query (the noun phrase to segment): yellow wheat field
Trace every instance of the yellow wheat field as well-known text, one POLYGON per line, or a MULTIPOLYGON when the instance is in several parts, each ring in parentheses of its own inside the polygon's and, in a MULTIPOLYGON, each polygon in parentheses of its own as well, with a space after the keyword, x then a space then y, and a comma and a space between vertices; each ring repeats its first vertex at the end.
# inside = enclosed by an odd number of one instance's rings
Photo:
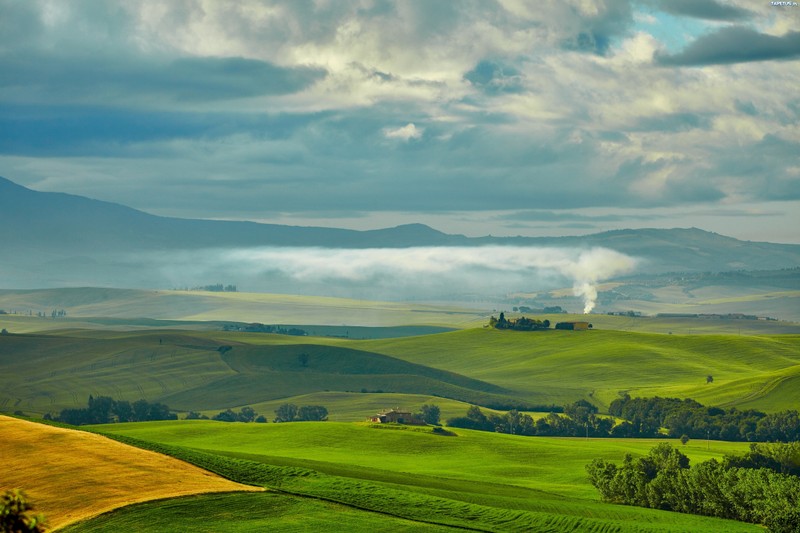
POLYGON ((150 500, 207 492, 252 491, 261 489, 232 482, 189 464, 160 454, 136 448, 93 434, 43 425, 0 415, 0 491, 12 488, 20 488, 26 492, 36 511, 44 514, 52 529, 129 504, 150 500))

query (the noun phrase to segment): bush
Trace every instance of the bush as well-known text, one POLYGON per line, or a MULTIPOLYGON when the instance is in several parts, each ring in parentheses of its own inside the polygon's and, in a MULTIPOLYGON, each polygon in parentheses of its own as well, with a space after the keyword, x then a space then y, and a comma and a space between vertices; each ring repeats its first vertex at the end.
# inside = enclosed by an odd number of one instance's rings
POLYGON ((32 515, 33 508, 22 491, 18 489, 6 491, 0 498, 0 531, 17 533, 36 532, 41 532, 45 530, 46 523, 45 518, 40 514, 32 515))

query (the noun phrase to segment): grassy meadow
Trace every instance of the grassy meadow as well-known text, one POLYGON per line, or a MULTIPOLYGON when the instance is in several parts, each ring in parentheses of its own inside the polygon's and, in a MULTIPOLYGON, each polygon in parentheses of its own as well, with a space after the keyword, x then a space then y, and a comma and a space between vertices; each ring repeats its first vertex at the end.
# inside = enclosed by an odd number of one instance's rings
POLYGON ((133 401, 142 398, 166 403, 175 410, 211 411, 248 405, 263 405, 266 410, 286 401, 310 405, 309 395, 324 394, 333 420, 362 420, 379 406, 412 409, 441 396, 447 415, 459 414, 456 402, 486 406, 565 404, 584 397, 603 409, 619 395, 689 397, 710 405, 755 408, 770 412, 794 408, 800 401, 800 335, 671 335, 607 330, 519 332, 478 328, 413 337, 367 340, 212 331, 147 330, 143 331, 90 330, 80 329, 0 336, 0 409, 38 415, 84 405, 89 394, 133 401), (403 395, 407 398, 384 396, 385 392, 403 395), (708 375, 713 376, 713 383, 705 383, 708 375))
MULTIPOLYGON (((734 522, 602 503, 586 478, 584 465, 595 456, 620 461, 625 453, 644 454, 658 441, 650 440, 535 438, 454 429, 455 436, 436 435, 428 428, 345 423, 227 424, 208 421, 175 421, 95 426, 96 430, 158 444, 163 451, 181 456, 236 479, 239 475, 290 495, 308 497, 403 518, 481 531, 757 531, 758 527, 734 522)), ((152 504, 124 510, 78 525, 69 531, 110 531, 132 521, 158 521, 162 507, 152 504)), ((690 442, 681 448, 694 462, 746 450, 746 443, 690 442)), ((229 499, 233 510, 237 507, 264 497, 244 495, 229 499)), ((223 531, 258 530, 247 516, 241 523, 223 531)), ((384 531, 395 530, 376 516, 373 530, 384 531)), ((330 521, 321 530, 341 530, 330 521)), ((176 500, 169 505, 186 505, 176 500)), ((252 520, 260 519, 257 511, 252 520)), ((188 517, 182 523, 192 524, 188 517)))
MULTIPOLYGON (((19 440, 11 454, 22 457, 33 450, 48 470, 20 462, 12 485, 34 478, 42 483, 28 490, 35 505, 68 531, 261 531, 268 527, 282 531, 442 531, 453 528, 486 531, 756 531, 760 528, 746 524, 603 503, 587 480, 584 467, 594 457, 620 462, 626 453, 644 455, 657 440, 524 437, 455 429, 452 436, 434 434, 431 428, 368 425, 365 418, 389 407, 416 411, 424 404, 439 405, 443 419, 463 415, 472 403, 488 413, 505 405, 522 405, 536 417, 535 407, 586 399, 604 409, 619 395, 690 397, 708 405, 778 411, 800 406, 800 326, 772 321, 592 316, 593 330, 522 332, 486 329, 486 312, 450 307, 272 295, 77 289, 49 291, 0 291, 0 308, 11 309, 8 302, 74 310, 67 319, 0 314, 0 326, 11 334, 0 336, 0 411, 38 416, 84 406, 89 395, 165 403, 180 413, 200 411, 208 415, 248 405, 271 420, 280 404, 324 405, 330 420, 322 423, 254 424, 185 421, 109 424, 92 428, 141 447, 178 458, 234 481, 271 489, 267 492, 173 496, 192 492, 151 493, 124 478, 94 440, 71 446, 83 460, 64 458, 62 447, 40 449, 19 440), (316 335, 300 337, 222 330, 230 319, 271 324, 326 324, 307 328, 316 335), (112 494, 108 504, 66 486, 112 494), (353 317, 378 329, 351 326, 353 317)), ((692 441, 680 447, 694 462, 747 450, 747 443, 692 441)), ((550 321, 582 319, 577 315, 548 315, 550 321)), ((152 473, 153 467, 131 463, 131 471, 152 473)), ((87 439, 99 438, 86 432, 69 432, 87 439)))

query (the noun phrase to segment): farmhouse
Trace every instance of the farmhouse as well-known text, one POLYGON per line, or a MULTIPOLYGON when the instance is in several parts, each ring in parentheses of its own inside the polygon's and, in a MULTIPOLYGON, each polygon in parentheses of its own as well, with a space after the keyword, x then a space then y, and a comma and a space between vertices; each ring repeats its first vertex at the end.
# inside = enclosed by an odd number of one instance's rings
POLYGON ((374 423, 395 423, 413 425, 424 425, 424 422, 420 420, 410 412, 404 411, 397 409, 391 409, 369 417, 369 420, 374 423))
POLYGON ((555 329, 568 330, 585 330, 592 329, 592 324, 585 322, 579 321, 577 322, 560 322, 556 324, 555 329))

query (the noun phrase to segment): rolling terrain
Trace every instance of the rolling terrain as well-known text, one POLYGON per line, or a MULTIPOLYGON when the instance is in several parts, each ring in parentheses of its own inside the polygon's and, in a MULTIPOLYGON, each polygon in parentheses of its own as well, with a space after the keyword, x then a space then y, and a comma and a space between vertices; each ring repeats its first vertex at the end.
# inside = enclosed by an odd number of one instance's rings
MULTIPOLYGON (((355 340, 332 337, 307 337, 230 331, 172 330, 65 330, 0 336, 0 409, 41 415, 84 405, 89 394, 133 401, 142 398, 166 403, 174 409, 211 411, 247 405, 279 402, 321 393, 374 396, 366 405, 392 406, 380 397, 384 392, 410 395, 408 408, 416 408, 432 396, 495 408, 536 410, 536 406, 568 403, 583 398, 603 408, 620 395, 690 397, 709 405, 761 409, 769 412, 795 408, 800 398, 800 335, 747 335, 729 334, 685 335, 606 330, 598 326, 592 331, 518 332, 478 328, 411 337, 365 340, 355 340)), ((330 413, 342 420, 358 420, 374 413, 361 411, 360 403, 337 402, 343 412, 330 413)))
MULTIPOLYGON (((668 532, 673 531, 757 531, 758 527, 735 522, 601 503, 586 477, 584 466, 593 456, 618 460, 626 453, 643 454, 658 441, 638 440, 530 438, 457 430, 450 436, 438 436, 428 428, 333 423, 255 424, 228 424, 200 421, 121 424, 96 428, 134 441, 208 466, 232 477, 243 476, 284 493, 322 499, 401 518, 480 531, 531 531, 552 530, 668 532)), ((159 522, 163 506, 147 505, 122 510, 76 526, 68 531, 110 531, 122 524, 159 522)), ((746 444, 692 442, 682 448, 694 462, 745 450, 746 444)), ((167 515, 170 523, 193 529, 206 514, 219 514, 215 505, 201 509, 208 497, 195 502, 173 502, 187 510, 181 516, 167 515)), ((221 530, 252 531, 247 513, 239 521, 221 530)), ((251 495, 227 499, 233 509, 238 509, 251 495)), ((374 527, 381 531, 381 521, 375 516, 374 527)), ((255 511, 252 520, 258 520, 263 512, 255 511)))
POLYGON ((126 445, 95 434, 49 426, 0 415, 0 455, 3 459, 3 470, 0 479, 0 489, 22 488, 35 503, 36 511, 44 513, 50 527, 57 528, 133 503, 194 494, 215 492, 252 491, 260 489, 227 480, 196 467, 163 455, 126 445))
MULTIPOLYGON (((591 315, 593 330, 521 332, 478 327, 486 318, 446 307, 420 309, 411 304, 383 307, 375 302, 372 313, 432 319, 408 330, 386 326, 374 336, 365 327, 358 338, 347 338, 348 326, 320 328, 326 336, 295 336, 230 330, 246 323, 181 320, 71 316, 65 318, 1 315, 0 358, 0 411, 37 415, 85 405, 88 395, 164 402, 177 411, 200 411, 209 416, 249 404, 269 419, 282 403, 327 406, 330 421, 252 424, 190 421, 107 424, 91 428, 140 447, 173 456, 236 481, 271 489, 267 492, 169 497, 135 505, 123 476, 114 490, 118 498, 101 509, 87 504, 76 491, 66 532, 179 530, 258 531, 270 527, 285 531, 330 528, 331 520, 351 531, 444 531, 456 528, 483 531, 582 530, 602 532, 759 531, 756 525, 601 503, 583 468, 595 456, 619 462, 625 454, 644 455, 658 440, 525 437, 448 428, 451 434, 435 434, 430 427, 374 426, 361 421, 381 410, 396 407, 416 411, 424 404, 440 405, 443 419, 463 415, 472 403, 490 412, 517 406, 532 412, 539 406, 587 399, 604 410, 618 395, 691 397, 706 404, 775 411, 795 408, 800 401, 800 337, 793 324, 771 321, 709 320, 591 315)), ((70 306, 82 314, 117 308, 122 316, 134 306, 146 312, 163 295, 155 291, 93 291, 15 291, 5 295, 21 302, 70 306)), ((265 313, 276 312, 284 301, 286 315, 335 316, 348 302, 326 299, 179 292, 186 313, 198 312, 193 300, 228 298, 232 305, 270 303, 265 313)), ((681 448, 694 462, 747 450, 747 443, 692 441, 681 448)), ((15 485, 31 479, 93 486, 93 478, 59 467, 42 476, 23 460, 15 485)), ((35 483, 27 490, 39 509, 61 521, 68 508, 35 483)), ((88 460, 106 480, 117 479, 104 458, 95 454, 88 460)), ((62 451, 42 449, 37 453, 48 466, 62 451)), ((582 318, 574 315, 548 315, 551 321, 582 318)), ((94 449, 96 444, 81 444, 74 449, 94 449)))

